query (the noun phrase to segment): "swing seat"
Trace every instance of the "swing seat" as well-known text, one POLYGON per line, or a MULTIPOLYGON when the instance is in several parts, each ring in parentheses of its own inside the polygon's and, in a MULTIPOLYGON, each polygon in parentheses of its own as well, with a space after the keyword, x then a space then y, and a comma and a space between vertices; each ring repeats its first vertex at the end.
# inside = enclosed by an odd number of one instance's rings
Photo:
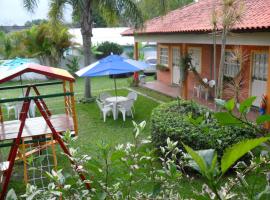
MULTIPOLYGON (((52 133, 46 122, 43 117, 37 117, 33 118, 27 118, 26 121, 25 127, 22 134, 22 138, 26 138, 31 137, 44 135, 52 133)), ((19 120, 13 120, 11 121, 6 121, 2 123, 0 123, 0 141, 7 140, 12 140, 17 138, 19 128, 20 124, 19 120)), ((58 133, 63 133, 68 130, 73 131, 74 131, 73 120, 69 115, 63 114, 59 114, 61 115, 51 115, 50 119, 53 125, 58 133)))

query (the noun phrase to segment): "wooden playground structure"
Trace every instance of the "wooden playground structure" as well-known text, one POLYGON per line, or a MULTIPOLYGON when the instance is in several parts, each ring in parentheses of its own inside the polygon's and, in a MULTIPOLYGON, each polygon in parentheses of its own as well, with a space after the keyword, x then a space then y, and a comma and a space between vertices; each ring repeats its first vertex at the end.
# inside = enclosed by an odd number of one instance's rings
MULTIPOLYGON (((36 154, 41 155, 50 148, 53 156, 53 168, 57 168, 57 162, 55 150, 55 145, 58 143, 66 155, 71 155, 62 138, 62 134, 69 130, 73 135, 78 135, 78 125, 75 107, 74 86, 75 78, 65 70, 61 69, 38 65, 39 64, 32 64, 25 67, 21 67, 15 70, 11 70, 4 74, 0 74, 0 84, 4 83, 29 72, 41 74, 53 79, 57 79, 57 81, 23 85, 0 87, 0 97, 2 91, 20 89, 23 91, 23 96, 19 97, 0 99, 0 143, 1 141, 0 148, 9 147, 10 149, 7 158, 0 163, 0 170, 2 174, 1 179, 2 186, 0 200, 3 200, 8 190, 8 186, 11 178, 14 165, 16 160, 22 160, 24 168, 24 180, 25 184, 29 181, 29 177, 27 169, 29 164, 27 158, 36 154), (21 107, 19 117, 20 119, 8 121, 4 117, 2 104, 15 102, 21 102, 21 107), (53 114, 46 102, 49 99, 58 98, 63 98, 62 104, 64 104, 63 114, 53 114), (45 94, 41 94, 39 89, 43 87, 48 88, 56 85, 61 85, 63 93, 45 94), (35 104, 36 107, 40 114, 40 116, 31 118, 28 115, 31 104, 35 104)), ((85 176, 80 172, 79 175, 82 180, 86 180, 85 176)), ((89 183, 86 183, 86 187, 90 188, 89 183)))

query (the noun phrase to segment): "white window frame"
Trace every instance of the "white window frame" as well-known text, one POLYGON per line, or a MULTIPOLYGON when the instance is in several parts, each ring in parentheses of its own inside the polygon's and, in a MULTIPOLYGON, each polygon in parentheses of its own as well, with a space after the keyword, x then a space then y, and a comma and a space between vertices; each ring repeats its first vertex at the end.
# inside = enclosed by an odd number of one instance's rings
POLYGON ((188 47, 188 52, 191 57, 191 62, 192 64, 195 68, 198 73, 201 73, 202 67, 202 48, 200 47, 188 47))
POLYGON ((172 49, 172 65, 173 67, 176 66, 180 67, 181 55, 181 48, 176 46, 173 46, 172 49), (176 49, 176 53, 175 51, 176 49))
POLYGON ((169 48, 166 46, 160 46, 159 49, 159 64, 164 66, 169 67, 169 48), (163 53, 165 54, 162 54, 163 53))
POLYGON ((267 52, 253 52, 252 55, 252 79, 260 80, 263 81, 267 81, 268 75, 268 56, 267 52), (259 65, 259 67, 255 67, 255 65, 259 65))
POLYGON ((233 54, 234 54, 232 50, 226 50, 225 53, 224 71, 224 76, 228 77, 233 78, 238 74, 241 69, 241 65, 240 61, 236 60, 236 58, 233 58, 233 54), (230 57, 227 56, 231 55, 230 56, 230 57))

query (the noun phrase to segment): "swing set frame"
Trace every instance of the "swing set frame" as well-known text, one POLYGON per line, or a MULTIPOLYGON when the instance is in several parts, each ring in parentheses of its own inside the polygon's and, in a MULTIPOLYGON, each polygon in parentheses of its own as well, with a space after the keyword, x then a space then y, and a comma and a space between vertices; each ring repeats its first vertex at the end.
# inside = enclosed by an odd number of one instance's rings
MULTIPOLYGON (((4 99, 0 99, 0 141, 10 141, 9 143, 5 142, 0 147, 10 147, 10 149, 7 160, 5 162, 5 168, 3 172, 4 179, 0 196, 0 200, 4 200, 8 189, 8 187, 16 159, 23 158, 24 164, 24 168, 26 168, 26 153, 24 150, 21 156, 18 157, 20 145, 24 148, 26 143, 45 142, 45 147, 58 143, 65 154, 71 156, 68 148, 62 139, 62 134, 68 129, 73 132, 77 137, 78 133, 78 127, 77 116, 75 107, 74 86, 75 78, 65 70, 61 69, 34 64, 28 66, 0 76, 0 84, 8 81, 18 76, 20 76, 24 73, 31 72, 37 73, 57 79, 62 81, 22 85, 2 87, 0 87, 0 91, 18 89, 25 89, 24 97, 4 99), (1 103, 8 103, 10 102, 23 102, 21 111, 18 120, 8 121, 4 121, 3 112, 2 113, 1 103), (51 115, 53 114, 45 102, 45 99, 54 98, 57 97, 63 97, 65 106, 65 114, 60 116, 51 115), (60 93, 41 95, 37 87, 45 87, 53 85, 59 85, 62 84, 63 89, 63 93, 60 93), (28 114, 31 102, 34 102, 42 117, 28 118, 28 114), (48 135, 52 137, 52 141, 48 141, 48 135), (24 141, 25 138, 31 138, 31 141, 24 141), (19 131, 14 136, 14 129, 19 131), (36 95, 30 95, 32 90, 36 95), (69 87, 67 87, 67 82, 69 83, 69 87)), ((82 181, 84 181, 87 189, 90 189, 90 185, 86 180, 85 175, 80 171, 78 166, 70 159, 71 164, 74 164, 82 181)), ((24 169, 24 175, 26 175, 26 169, 24 169)))

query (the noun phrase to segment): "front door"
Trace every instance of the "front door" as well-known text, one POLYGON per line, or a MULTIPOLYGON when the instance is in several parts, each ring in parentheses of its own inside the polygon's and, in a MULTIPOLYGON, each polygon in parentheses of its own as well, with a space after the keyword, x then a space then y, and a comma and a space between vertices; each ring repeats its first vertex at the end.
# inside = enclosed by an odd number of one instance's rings
POLYGON ((180 82, 180 48, 178 47, 173 47, 172 50, 172 65, 173 73, 172 71, 173 80, 173 84, 177 84, 177 86, 180 82))
POLYGON ((252 54, 252 81, 251 96, 257 96, 257 97, 253 105, 259 107, 260 105, 261 97, 266 91, 267 80, 268 72, 268 56, 267 52, 261 52, 257 53, 257 52, 252 54))

